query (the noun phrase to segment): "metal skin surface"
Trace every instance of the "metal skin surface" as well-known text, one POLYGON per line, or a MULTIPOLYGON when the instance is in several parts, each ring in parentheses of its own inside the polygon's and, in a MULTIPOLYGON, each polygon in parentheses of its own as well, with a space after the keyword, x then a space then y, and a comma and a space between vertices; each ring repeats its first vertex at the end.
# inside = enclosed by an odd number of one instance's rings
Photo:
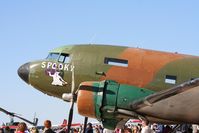
POLYGON ((69 83, 65 86, 55 86, 51 85, 52 78, 48 76, 47 71, 48 69, 52 69, 52 67, 47 68, 47 63, 65 64, 56 60, 52 60, 44 59, 43 60, 30 62, 29 75, 28 83, 38 90, 43 92, 49 95, 61 98, 62 94, 66 92, 70 93, 71 85, 71 73, 70 68, 72 62, 74 64, 75 76, 75 84, 77 89, 80 83, 86 81, 95 81, 104 80, 108 79, 113 80, 119 83, 131 85, 144 88, 148 88, 155 91, 160 91, 164 89, 167 89, 175 85, 165 84, 165 74, 176 75, 178 79, 176 85, 188 80, 192 78, 199 77, 199 69, 195 69, 199 67, 199 58, 195 56, 186 55, 148 50, 141 49, 116 46, 100 45, 75 45, 73 46, 64 46, 51 51, 51 53, 65 53, 70 54, 70 58, 69 67, 61 71, 63 75, 63 79, 69 83), (109 57, 128 60, 128 67, 121 67, 110 65, 104 63, 104 57, 109 57), (97 75, 96 72, 105 72, 106 76, 101 75, 97 75), (41 67, 44 62, 46 63, 46 67, 44 68, 41 67))
MULTIPOLYGON (((24 81, 40 91, 51 96, 57 97, 61 99, 63 93, 71 93, 71 74, 74 69, 75 76, 75 88, 78 92, 77 104, 78 104, 80 114, 98 119, 109 117, 110 121, 109 122, 104 119, 104 123, 110 123, 111 120, 116 123, 124 117, 126 117, 126 115, 120 113, 111 115, 105 113, 108 111, 103 111, 101 107, 105 107, 103 99, 103 94, 108 94, 100 91, 103 91, 104 82, 97 82, 100 81, 108 81, 112 80, 116 83, 110 82, 118 85, 119 90, 115 94, 117 95, 107 95, 109 99, 112 98, 107 104, 107 108, 110 109, 114 104, 114 108, 118 108, 130 110, 129 103, 138 100, 142 99, 151 94, 169 89, 192 79, 199 77, 199 60, 198 56, 194 56, 181 54, 134 48, 105 45, 90 45, 87 44, 83 45, 75 45, 63 46, 50 51, 49 53, 56 53, 60 56, 56 59, 46 59, 30 62, 20 67, 18 71, 19 75, 24 81), (127 66, 119 66, 112 64, 107 64, 106 58, 116 59, 121 61, 126 61, 128 62, 127 66), (58 61, 62 54, 69 55, 69 62, 65 63, 58 61), (176 76, 175 83, 166 83, 166 76, 176 76), (125 93, 130 102, 123 101, 125 99, 121 97, 125 95, 125 93), (96 82, 89 82, 91 81, 98 81, 96 82), (115 99, 117 104, 116 105, 114 99, 115 99)), ((175 123, 172 119, 166 120, 158 116, 157 119, 154 114, 146 117, 152 120, 157 121, 171 123, 175 123)), ((143 110, 139 109, 141 115, 143 110)))

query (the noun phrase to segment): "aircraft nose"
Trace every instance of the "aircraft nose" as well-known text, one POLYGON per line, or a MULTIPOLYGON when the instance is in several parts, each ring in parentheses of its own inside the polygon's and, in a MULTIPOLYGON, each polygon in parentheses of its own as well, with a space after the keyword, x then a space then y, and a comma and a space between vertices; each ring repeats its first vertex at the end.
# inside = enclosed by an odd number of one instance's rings
POLYGON ((27 63, 19 67, 18 72, 19 77, 27 83, 29 84, 29 71, 30 63, 27 63))

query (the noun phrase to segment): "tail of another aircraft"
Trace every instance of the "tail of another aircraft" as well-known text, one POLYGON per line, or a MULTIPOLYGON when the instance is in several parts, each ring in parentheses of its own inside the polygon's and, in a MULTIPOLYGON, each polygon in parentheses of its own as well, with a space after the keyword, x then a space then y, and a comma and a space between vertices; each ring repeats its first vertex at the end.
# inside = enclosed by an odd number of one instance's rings
POLYGON ((68 120, 64 119, 62 125, 60 126, 66 126, 67 125, 67 121, 68 120))

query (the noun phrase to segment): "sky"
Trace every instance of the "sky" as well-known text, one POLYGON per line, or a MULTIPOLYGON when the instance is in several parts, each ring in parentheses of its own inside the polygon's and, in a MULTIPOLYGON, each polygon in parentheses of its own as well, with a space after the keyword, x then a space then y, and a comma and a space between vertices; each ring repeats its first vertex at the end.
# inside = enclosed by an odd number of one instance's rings
MULTIPOLYGON (((63 45, 92 43, 101 44, 122 45, 131 47, 135 47, 188 54, 195 55, 199 55, 199 0, 116 0, 81 0, 83 1, 71 0, 0 0, 0 55, 1 59, 0 62, 1 74, 0 79, 1 83, 0 88, 0 106, 10 111, 21 114, 28 119, 32 120, 35 112, 39 118, 39 124, 42 124, 45 119, 51 119, 53 124, 61 124, 64 118, 68 119, 68 109, 70 104, 56 98, 50 97, 36 90, 32 87, 28 85, 19 78, 17 74, 17 70, 19 66, 27 62, 39 59, 44 59, 47 55, 49 50, 63 45)), ((9 121, 9 117, 0 112, 0 123, 9 121)), ((75 110, 74 122, 83 122, 83 117, 79 116, 75 110)))

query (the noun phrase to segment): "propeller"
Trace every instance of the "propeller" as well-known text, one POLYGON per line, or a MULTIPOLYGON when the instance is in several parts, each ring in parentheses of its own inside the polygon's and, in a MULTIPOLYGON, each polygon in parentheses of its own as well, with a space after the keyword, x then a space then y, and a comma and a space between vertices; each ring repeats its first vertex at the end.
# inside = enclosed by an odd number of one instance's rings
MULTIPOLYGON (((71 94, 73 95, 67 95, 69 96, 64 95, 68 98, 65 99, 70 99, 71 104, 69 112, 68 120, 67 129, 67 133, 70 133, 72 122, 73 118, 74 104, 76 100, 77 96, 78 89, 75 93, 75 81, 74 74, 75 76, 74 71, 74 70, 73 68, 72 75, 72 79, 71 90, 71 94)), ((84 122, 84 130, 83 128, 84 133, 85 133, 85 130, 87 125, 88 117, 85 117, 84 122)))
POLYGON ((66 125, 68 125, 67 129, 67 133, 70 133, 71 126, 73 117, 73 113, 75 100, 75 87, 74 74, 74 70, 73 68, 72 74, 72 78, 71 91, 72 97, 70 102, 71 102, 70 110, 69 111, 68 124, 66 125))
POLYGON ((86 131, 87 124, 88 120, 88 117, 85 117, 84 122, 83 133, 87 132, 86 131))
POLYGON ((36 126, 38 121, 38 118, 35 118, 34 122, 32 122, 16 114, 17 113, 10 112, 0 107, 0 111, 12 117, 15 117, 20 119, 32 125, 36 126))

